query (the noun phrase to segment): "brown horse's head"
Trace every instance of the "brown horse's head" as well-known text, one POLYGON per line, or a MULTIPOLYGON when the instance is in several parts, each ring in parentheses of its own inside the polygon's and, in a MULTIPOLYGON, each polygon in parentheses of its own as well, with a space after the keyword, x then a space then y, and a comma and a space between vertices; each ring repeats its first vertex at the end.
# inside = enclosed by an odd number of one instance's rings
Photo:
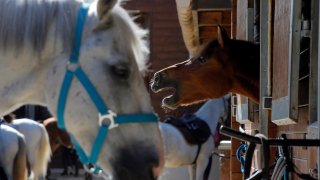
POLYGON ((73 146, 72 142, 68 133, 65 131, 58 128, 57 122, 55 118, 49 118, 45 120, 44 119, 43 123, 48 133, 51 149, 52 153, 53 153, 62 145, 68 148, 72 148, 73 146))
POLYGON ((59 134, 57 135, 59 135, 58 142, 62 145, 68 148, 73 148, 73 145, 69 135, 66 131, 59 129, 58 130, 59 134))
POLYGON ((171 66, 161 70, 155 73, 151 83, 151 88, 155 93, 167 89, 174 89, 174 92, 171 96, 164 98, 162 102, 164 106, 173 109, 179 106, 184 106, 209 99, 222 97, 224 95, 230 92, 240 93, 241 94, 246 95, 255 99, 256 95, 255 93, 259 94, 258 85, 259 87, 259 48, 251 43, 237 40, 233 40, 229 38, 225 29, 219 26, 218 29, 218 37, 201 46, 197 54, 188 60, 171 66), (242 60, 242 64, 238 62, 242 60))

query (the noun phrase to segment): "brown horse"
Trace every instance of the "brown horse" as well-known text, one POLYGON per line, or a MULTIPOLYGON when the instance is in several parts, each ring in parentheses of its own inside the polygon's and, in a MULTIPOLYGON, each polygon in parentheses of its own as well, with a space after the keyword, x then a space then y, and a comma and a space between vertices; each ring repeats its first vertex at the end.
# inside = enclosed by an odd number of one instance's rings
POLYGON ((43 123, 48 133, 49 137, 50 145, 52 153, 53 153, 62 145, 69 148, 73 147, 71 140, 67 132, 64 131, 58 128, 56 119, 54 118, 49 118, 45 120, 44 119, 43 123))
POLYGON ((179 106, 186 106, 197 102, 221 97, 229 92, 241 94, 248 97, 258 104, 259 100, 259 80, 260 56, 259 45, 244 41, 230 39, 225 29, 219 26, 218 29, 218 37, 201 46, 197 54, 188 60, 163 69, 155 73, 153 78, 151 81, 151 89, 155 92, 157 92, 168 89, 175 89, 174 94, 163 99, 162 104, 169 108, 174 109, 179 106))

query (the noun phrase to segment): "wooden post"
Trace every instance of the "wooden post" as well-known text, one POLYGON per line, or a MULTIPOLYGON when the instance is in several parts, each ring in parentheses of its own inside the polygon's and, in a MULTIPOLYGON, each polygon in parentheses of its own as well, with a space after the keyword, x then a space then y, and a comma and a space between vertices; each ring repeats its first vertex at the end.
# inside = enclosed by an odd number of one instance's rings
MULTIPOLYGON (((259 117, 259 131, 267 137, 268 137, 269 109, 264 109, 264 101, 265 97, 271 97, 271 75, 272 45, 272 7, 272 0, 261 0, 260 3, 260 94, 259 117)), ((261 166, 265 160, 263 159, 262 148, 260 148, 259 158, 259 164, 261 168, 261 166)))
MULTIPOLYGON (((283 19, 279 17, 280 21, 284 21, 281 23, 287 23, 288 20, 290 21, 289 28, 282 27, 276 26, 277 30, 274 32, 278 34, 284 35, 286 40, 288 34, 289 41, 288 44, 284 44, 285 47, 279 52, 278 50, 276 58, 274 62, 276 64, 282 59, 279 57, 279 53, 288 53, 288 58, 286 54, 282 56, 289 59, 283 59, 283 62, 286 62, 287 68, 282 67, 281 69, 285 69, 287 72, 287 74, 283 76, 287 77, 287 84, 284 84, 284 82, 278 82, 277 79, 274 79, 274 87, 272 107, 272 120, 275 124, 280 125, 296 124, 298 117, 298 96, 299 74, 300 47, 301 31, 301 0, 295 0, 291 1, 288 0, 284 1, 278 1, 275 3, 281 5, 280 10, 276 12, 276 16, 280 16, 289 17, 290 19, 283 19), (287 7, 288 5, 290 9, 290 13, 282 12, 281 8, 287 7), (284 88, 285 92, 278 92, 277 89, 281 89, 284 88)), ((280 68, 275 65, 274 71, 278 72, 280 68)), ((276 51, 276 47, 274 50, 276 51)))
MULTIPOLYGON (((312 26, 316 25, 318 29, 315 32, 314 30, 315 34, 316 34, 314 39, 316 40, 317 38, 317 43, 314 43, 318 46, 315 48, 313 48, 311 49, 316 51, 318 49, 317 53, 318 52, 320 51, 319 41, 320 43, 320 37, 318 33, 319 33, 320 26, 319 19, 320 21, 319 14, 320 4, 318 0, 313 0, 313 9, 317 9, 312 15, 314 16, 312 17, 317 17, 317 22, 313 22, 312 25, 312 26), (318 22, 318 26, 317 24, 318 22)), ((318 127, 318 139, 320 139, 320 101, 320 87, 319 89, 320 81, 320 73, 317 73, 317 113, 318 127)), ((320 166, 320 146, 318 149, 318 157, 317 161, 318 167, 318 177, 320 177, 319 164, 320 166)), ((320 62, 319 55, 317 58, 317 72, 320 69, 320 65, 319 60, 320 62)), ((312 36, 314 36, 314 33, 312 33, 312 36)))

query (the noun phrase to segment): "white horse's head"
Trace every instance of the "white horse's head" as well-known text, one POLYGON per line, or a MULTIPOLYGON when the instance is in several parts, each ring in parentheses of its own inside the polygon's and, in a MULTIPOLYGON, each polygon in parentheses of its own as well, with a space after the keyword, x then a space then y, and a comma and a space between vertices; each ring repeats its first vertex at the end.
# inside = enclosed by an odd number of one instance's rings
MULTIPOLYGON (((94 99, 100 97, 102 104, 119 116, 130 114, 147 114, 153 112, 149 96, 140 73, 144 68, 148 48, 143 40, 145 32, 138 27, 116 0, 98 0, 91 4, 86 18, 82 21, 77 20, 79 10, 82 3, 75 0, 0 0, 0 97, 2 101, 0 105, 0 116, 12 111, 22 104, 36 104, 47 105, 54 116, 61 114, 56 112, 62 107, 57 108, 58 101, 65 100, 62 116, 65 121, 65 127, 83 149, 86 155, 90 156, 99 128, 99 112, 94 99), (68 66, 68 72, 72 69, 82 69, 85 75, 89 80, 97 94, 88 93, 87 84, 83 85, 79 77, 72 76, 70 83, 70 88, 62 88, 68 66), (67 64, 70 60, 70 55, 73 51, 73 44, 80 44, 79 57, 77 54, 77 65, 72 66, 67 64), (79 36, 75 35, 79 27, 75 28, 78 22, 84 22, 83 31, 79 36), (80 36, 81 43, 74 43, 74 37, 80 36), (66 98, 61 98, 61 88, 67 94, 66 98)), ((106 138, 97 142, 103 144, 100 153, 95 153, 98 157, 97 164, 107 173, 118 179, 148 180, 157 175, 163 164, 162 153, 162 142, 157 122, 153 123, 138 123, 136 118, 134 123, 122 124, 108 131, 106 138)))
MULTIPOLYGON (((145 32, 138 27, 116 0, 100 0, 91 4, 89 10, 85 23, 83 32, 79 58, 79 63, 82 68, 102 98, 105 105, 117 115, 138 114, 152 113, 153 111, 149 95, 140 72, 144 69, 145 60, 147 53, 147 49, 143 39, 145 32)), ((114 179, 150 180, 157 176, 162 166, 162 142, 157 123, 130 123, 122 124, 109 131, 103 145, 97 164, 108 174, 112 175, 114 179)), ((74 78, 68 94, 66 106, 64 115, 66 128, 75 138, 89 157, 99 129, 99 113, 88 93, 78 79, 74 78)), ((63 56, 56 59, 53 67, 50 72, 48 84, 49 92, 47 96, 50 102, 49 107, 55 112, 63 77, 65 73, 67 59, 63 56)))

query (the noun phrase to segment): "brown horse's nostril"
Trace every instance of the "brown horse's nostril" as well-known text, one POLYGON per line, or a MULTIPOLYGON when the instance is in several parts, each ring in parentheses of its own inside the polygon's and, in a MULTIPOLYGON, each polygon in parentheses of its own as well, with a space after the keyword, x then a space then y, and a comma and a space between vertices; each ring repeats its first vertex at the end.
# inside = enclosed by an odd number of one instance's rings
POLYGON ((159 73, 155 73, 154 76, 154 81, 155 83, 159 83, 161 79, 161 74, 159 73))

